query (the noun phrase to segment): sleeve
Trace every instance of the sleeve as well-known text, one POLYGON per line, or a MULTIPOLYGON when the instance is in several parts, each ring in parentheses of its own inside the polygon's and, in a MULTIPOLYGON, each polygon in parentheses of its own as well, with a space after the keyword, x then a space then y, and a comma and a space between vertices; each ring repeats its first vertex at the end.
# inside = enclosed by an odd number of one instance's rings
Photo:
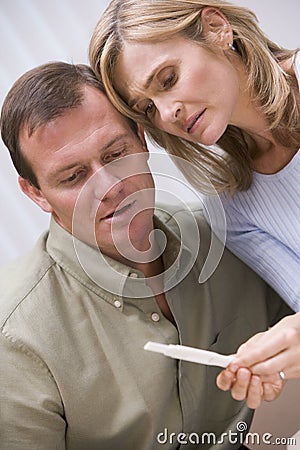
POLYGON ((65 435, 66 425, 63 415, 63 408, 57 387, 45 364, 23 346, 0 333, 0 448, 7 450, 47 450, 51 449, 60 450, 65 450, 65 435))
MULTIPOLYGON (((264 279, 285 301, 294 311, 300 311, 300 288, 299 257, 291 250, 273 236, 260 229, 248 221, 239 211, 235 210, 232 206, 227 204, 226 207, 226 226, 227 230, 226 241, 226 245, 231 251, 248 265, 264 279)), ((213 230, 217 235, 223 231, 218 228, 219 214, 224 214, 224 212, 219 211, 213 199, 205 198, 205 205, 206 209, 205 216, 213 230)))

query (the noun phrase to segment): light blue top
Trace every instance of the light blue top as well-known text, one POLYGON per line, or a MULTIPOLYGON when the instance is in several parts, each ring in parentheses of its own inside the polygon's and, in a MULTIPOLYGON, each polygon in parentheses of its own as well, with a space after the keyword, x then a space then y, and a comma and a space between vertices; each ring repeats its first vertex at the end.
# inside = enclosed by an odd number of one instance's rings
MULTIPOLYGON (((271 175, 267 175, 254 172, 253 183, 247 191, 235 193, 231 199, 226 193, 220 196, 225 212, 227 224, 227 247, 251 267, 275 289, 294 311, 300 311, 300 150, 281 171, 271 175)), ((218 234, 218 217, 221 212, 216 209, 217 202, 211 197, 205 201, 210 214, 210 223, 218 234)), ((294 61, 297 77, 300 85, 300 51, 294 61)))

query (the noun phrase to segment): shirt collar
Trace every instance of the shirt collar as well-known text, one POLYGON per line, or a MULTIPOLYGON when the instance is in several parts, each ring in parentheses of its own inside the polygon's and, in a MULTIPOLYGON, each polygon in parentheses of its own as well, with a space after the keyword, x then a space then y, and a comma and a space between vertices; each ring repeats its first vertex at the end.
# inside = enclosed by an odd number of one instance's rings
MULTIPOLYGON (((124 295, 131 297, 133 292, 135 298, 146 297, 152 296, 152 291, 147 287, 143 273, 136 270, 103 254, 97 249, 76 238, 60 226, 52 216, 50 224, 50 231, 47 240, 47 250, 49 254, 57 263, 62 268, 87 287, 109 302, 114 304, 117 300, 121 306, 124 295)), ((165 268, 165 289, 168 290, 170 286, 177 284, 176 279, 179 268, 187 264, 182 258, 189 257, 186 252, 189 253, 187 249, 182 248, 180 240, 174 232, 156 216, 154 216, 154 228, 160 230, 166 235, 166 244, 162 254, 163 261, 165 268)))

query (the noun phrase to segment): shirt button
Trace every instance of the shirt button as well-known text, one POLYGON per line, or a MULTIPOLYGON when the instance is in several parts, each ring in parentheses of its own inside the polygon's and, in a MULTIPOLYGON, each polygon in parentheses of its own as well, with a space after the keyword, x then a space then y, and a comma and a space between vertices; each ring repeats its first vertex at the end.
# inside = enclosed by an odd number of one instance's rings
POLYGON ((131 272, 129 276, 132 278, 136 278, 134 279, 138 278, 138 274, 134 272, 132 272, 132 274, 131 272))
POLYGON ((151 318, 154 322, 158 322, 160 321, 160 317, 158 313, 152 313, 151 318))
POLYGON ((122 304, 119 300, 115 300, 114 302, 114 306, 117 308, 119 308, 123 305, 122 304))

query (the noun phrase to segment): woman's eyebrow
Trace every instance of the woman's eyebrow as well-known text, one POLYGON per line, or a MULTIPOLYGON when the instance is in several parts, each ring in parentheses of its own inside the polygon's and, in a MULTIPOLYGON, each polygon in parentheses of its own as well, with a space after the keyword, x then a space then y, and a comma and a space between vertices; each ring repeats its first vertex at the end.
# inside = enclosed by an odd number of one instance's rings
MULTIPOLYGON (((164 62, 162 62, 162 63, 155 67, 147 78, 142 87, 143 90, 147 90, 150 86, 154 79, 156 74, 161 68, 164 64, 164 62)), ((136 98, 132 98, 134 99, 128 100, 128 106, 132 108, 137 102, 138 104, 138 99, 136 98)))
POLYGON ((156 73, 159 68, 155 68, 151 73, 146 80, 146 82, 144 84, 143 89, 148 89, 152 82, 154 78, 156 73))
POLYGON ((136 98, 131 99, 133 100, 128 100, 128 102, 127 102, 129 107, 132 108, 138 103, 138 99, 136 98))
POLYGON ((163 66, 164 66, 165 62, 164 61, 155 67, 147 78, 143 86, 144 91, 145 90, 149 88, 152 82, 155 77, 156 73, 160 71, 163 66))

